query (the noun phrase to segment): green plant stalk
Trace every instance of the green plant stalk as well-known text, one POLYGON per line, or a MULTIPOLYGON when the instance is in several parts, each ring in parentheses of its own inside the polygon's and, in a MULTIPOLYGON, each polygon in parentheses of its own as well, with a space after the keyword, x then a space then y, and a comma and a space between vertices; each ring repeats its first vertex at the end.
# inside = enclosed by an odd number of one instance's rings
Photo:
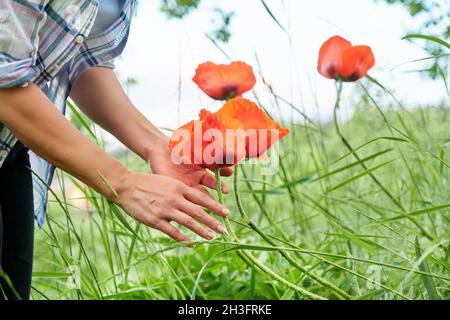
MULTIPOLYGON (((359 84, 372 102, 378 111, 385 122, 388 128, 393 136, 395 130, 405 136, 412 136, 415 142, 418 139, 413 135, 411 131, 407 126, 402 117, 398 112, 397 117, 398 119, 407 133, 407 135, 403 133, 399 130, 394 127, 389 121, 379 105, 376 101, 370 94, 367 88, 363 84, 359 84)), ((399 148, 399 152, 406 167, 411 177, 411 179, 418 193, 421 198, 422 202, 426 202, 421 191, 403 152, 401 148, 399 148)), ((368 80, 374 83, 390 96, 392 97, 395 102, 399 105, 402 110, 405 110, 404 106, 400 102, 387 88, 383 86, 375 79, 367 75, 368 80)), ((429 216, 432 226, 436 232, 436 227, 432 218, 429 216)))
MULTIPOLYGON (((289 253, 284 250, 277 250, 286 260, 303 273, 313 279, 320 284, 334 292, 338 298, 343 299, 352 299, 351 295, 342 290, 326 280, 315 274, 310 272, 296 261, 289 253)), ((237 206, 240 213, 245 222, 249 225, 248 226, 261 236, 266 242, 273 246, 277 246, 277 243, 258 227, 254 223, 249 217, 245 211, 242 204, 239 193, 238 186, 238 167, 235 171, 234 182, 234 190, 237 206)))
MULTIPOLYGON (((292 283, 279 275, 267 267, 251 254, 246 251, 240 251, 243 256, 245 257, 244 261, 249 261, 262 271, 276 280, 285 285, 289 288, 293 290, 298 292, 308 298, 314 300, 327 300, 323 297, 310 292, 292 283)), ((215 170, 216 185, 218 196, 219 201, 223 206, 224 200, 222 190, 222 186, 220 172, 220 168, 215 170)), ((235 243, 240 243, 240 241, 235 234, 232 228, 228 217, 223 217, 224 221, 228 234, 235 243)))
MULTIPOLYGON (((70 224, 69 228, 72 228, 75 237, 80 247, 81 252, 88 266, 96 285, 96 288, 99 294, 101 299, 103 300, 103 295, 97 276, 93 267, 92 263, 89 258, 78 233, 76 232, 75 227, 68 211, 52 188, 38 175, 30 168, 28 168, 31 172, 33 176, 37 178, 47 189, 49 192, 55 199, 61 208, 64 212, 70 224)), ((63 253, 62 247, 57 239, 55 233, 51 230, 53 240, 60 253, 63 260, 66 264, 67 269, 70 265, 63 253)), ((79 295, 82 293, 77 288, 77 294, 79 295)), ((48 223, 49 229, 51 228, 50 222, 48 223)), ((92 287, 95 288, 95 286, 92 287)))
MULTIPOLYGON (((282 237, 286 240, 286 238, 284 236, 284 235, 279 228, 273 221, 273 220, 267 211, 262 201, 258 197, 255 193, 252 193, 252 197, 260 209, 263 214, 271 225, 280 233, 282 237)), ((241 166, 241 170, 245 179, 247 187, 251 190, 253 191, 253 190, 250 183, 249 182, 247 176, 245 172, 241 166)))
MULTIPOLYGON (((224 234, 224 239, 228 241, 230 237, 233 241, 237 241, 237 236, 235 235, 230 223, 230 221, 228 217, 224 217, 223 219, 225 224, 226 229, 228 233, 229 234, 224 234)), ((219 203, 224 204, 224 197, 222 192, 222 188, 220 178, 220 169, 217 169, 215 173, 216 177, 216 183, 218 198, 219 203)), ((237 251, 238 256, 250 267, 253 267, 253 262, 249 260, 247 256, 241 251, 237 251)))
MULTIPOLYGON (((338 257, 339 255, 330 254, 322 252, 314 251, 307 251, 296 245, 294 245, 279 238, 271 236, 271 238, 289 246, 307 254, 317 259, 334 267, 347 272, 367 281, 371 281, 371 283, 375 284, 407 300, 412 300, 394 289, 373 280, 355 271, 346 268, 337 263, 335 263, 330 260, 324 258, 321 256, 338 257)), ((342 258, 347 259, 363 262, 363 260, 352 257, 346 256, 347 257, 342 256, 342 258)), ((408 268, 404 271, 410 271, 408 268)), ((365 263, 372 263, 372 261, 368 261, 370 262, 365 263)), ((393 265, 392 267, 396 268, 393 265)))
MULTIPOLYGON (((400 114, 397 114, 397 117, 400 122, 405 130, 407 131, 408 135, 406 135, 399 130, 392 126, 384 114, 381 108, 375 100, 369 93, 367 88, 364 85, 360 84, 364 91, 377 109, 386 123, 388 128, 391 132, 391 133, 395 130, 407 138, 419 147, 417 139, 412 132, 407 126, 400 114), (407 136, 411 136, 414 138, 412 139, 407 136)), ((385 92, 395 101, 402 110, 406 110, 406 109, 393 93, 386 87, 381 84, 380 82, 369 75, 366 75, 367 79, 383 90, 385 92)), ((407 162, 403 152, 400 147, 399 151, 402 158, 406 166, 417 191, 422 199, 423 203, 424 201, 421 191, 416 182, 414 178, 411 170, 407 162)), ((436 157, 432 152, 431 155, 439 160, 441 167, 446 166, 448 167, 441 157, 436 157)), ((436 228, 433 221, 430 216, 430 220, 435 230, 436 228)), ((432 240, 431 236, 426 233, 425 235, 428 239, 432 240)), ((444 250, 446 250, 445 246, 439 246, 444 250)), ((442 173, 443 169, 441 169, 442 173)), ((414 220, 411 221, 415 222, 414 220)))
MULTIPOLYGON (((8 275, 4 272, 1 266, 0 267, 0 279, 5 282, 8 287, 14 295, 17 300, 23 300, 17 291, 8 275)), ((3 288, 0 285, 0 297, 7 299, 6 294, 3 288)))
POLYGON ((284 179, 286 182, 286 187, 288 191, 291 202, 295 212, 296 210, 296 199, 293 195, 294 193, 292 189, 292 187, 289 183, 288 174, 287 176, 287 171, 284 164, 283 159, 282 160, 280 156, 280 166, 284 179))
MULTIPOLYGON (((337 95, 335 104, 334 108, 333 117, 336 132, 340 139, 349 151, 361 165, 365 171, 369 169, 361 159, 341 131, 337 115, 340 105, 341 96, 343 87, 343 82, 337 79, 337 95)), ((389 197, 394 204, 402 211, 407 214, 407 211, 400 201, 397 200, 389 191, 378 179, 373 173, 369 173, 369 175, 376 185, 382 190, 385 195, 389 197)), ((434 237, 425 229, 412 217, 408 217, 409 220, 418 227, 419 230, 430 240, 434 240, 434 237)))

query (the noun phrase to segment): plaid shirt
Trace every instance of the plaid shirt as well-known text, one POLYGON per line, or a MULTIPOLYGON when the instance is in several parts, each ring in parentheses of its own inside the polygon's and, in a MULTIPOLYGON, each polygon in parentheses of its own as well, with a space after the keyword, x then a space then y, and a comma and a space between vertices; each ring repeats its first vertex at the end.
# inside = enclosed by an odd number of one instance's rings
MULTIPOLYGON (((113 59, 121 54, 127 41, 132 13, 135 5, 135 0, 125 0, 120 16, 113 25, 99 34, 89 35, 98 11, 98 0, 0 0, 0 88, 6 88, 18 86, 24 86, 31 82, 37 85, 61 112, 65 112, 67 99, 73 83, 82 72, 91 67, 95 66, 114 67, 113 59)), ((54 171, 54 167, 30 151, 31 166, 34 173, 33 177, 35 212, 39 226, 43 225, 46 211, 48 187, 51 183, 54 171)), ((17 139, 4 125, 0 123, 0 168, 17 140, 17 139)))

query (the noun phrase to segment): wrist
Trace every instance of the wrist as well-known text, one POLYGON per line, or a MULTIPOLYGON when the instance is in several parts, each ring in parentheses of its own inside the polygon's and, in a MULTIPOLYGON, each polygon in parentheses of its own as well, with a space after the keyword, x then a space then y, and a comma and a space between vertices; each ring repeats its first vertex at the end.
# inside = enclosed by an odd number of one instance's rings
POLYGON ((108 200, 120 205, 120 196, 124 191, 127 187, 129 179, 132 173, 131 171, 121 164, 112 171, 114 172, 110 178, 101 176, 103 183, 105 192, 102 192, 103 194, 108 200))
POLYGON ((159 135, 151 139, 148 139, 146 144, 144 147, 144 160, 149 161, 156 156, 168 152, 168 148, 169 138, 164 135, 161 132, 161 135, 159 135))

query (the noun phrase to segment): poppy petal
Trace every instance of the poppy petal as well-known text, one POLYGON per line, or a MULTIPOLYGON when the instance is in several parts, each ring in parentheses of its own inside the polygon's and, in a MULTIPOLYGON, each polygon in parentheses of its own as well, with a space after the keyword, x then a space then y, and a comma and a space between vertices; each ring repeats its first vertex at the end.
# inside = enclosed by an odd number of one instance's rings
POLYGON ((374 56, 370 47, 366 46, 355 46, 348 49, 343 52, 340 66, 338 68, 340 76, 346 81, 356 81, 363 77, 367 75, 368 70, 372 68, 375 64, 375 60, 374 56))
POLYGON ((231 83, 238 83, 236 90, 236 96, 240 96, 245 93, 251 90, 255 86, 256 82, 256 78, 253 71, 252 67, 247 64, 243 62, 238 61, 230 64, 228 69, 227 76, 231 83))
POLYGON ((252 89, 256 83, 256 79, 251 66, 239 61, 226 65, 225 64, 217 65, 211 62, 204 63, 198 66, 193 81, 208 95, 212 98, 218 100, 224 100, 238 96, 239 96, 252 89))
POLYGON ((351 43, 345 39, 339 36, 334 36, 326 41, 322 46, 319 53, 318 70, 320 74, 329 79, 333 79, 337 71, 336 68, 340 63, 342 54, 346 49, 351 48, 351 43))
POLYGON ((273 120, 261 109, 254 103, 246 99, 240 98, 236 98, 227 102, 222 109, 218 111, 219 116, 235 118, 240 122, 247 133, 247 158, 251 158, 258 157, 270 148, 274 143, 283 138, 288 134, 289 130, 281 127, 278 123, 273 120))
POLYGON ((207 62, 198 66, 196 73, 193 80, 207 95, 214 99, 220 99, 223 94, 223 77, 221 73, 218 68, 218 66, 211 62, 207 62))
POLYGON ((194 164, 194 158, 194 154, 192 149, 193 145, 194 137, 194 128, 197 121, 191 121, 178 129, 174 131, 168 145, 169 150, 172 154, 172 156, 186 163, 194 164))
POLYGON ((246 154, 245 149, 245 134, 240 134, 240 130, 244 133, 243 125, 237 120, 225 115, 221 115, 217 113, 203 112, 203 131, 205 142, 204 149, 208 148, 218 151, 220 150, 222 158, 217 157, 215 153, 211 155, 207 154, 206 156, 216 156, 217 163, 211 165, 211 161, 207 159, 203 159, 204 162, 208 164, 205 166, 212 170, 217 167, 233 166, 244 159, 246 154))

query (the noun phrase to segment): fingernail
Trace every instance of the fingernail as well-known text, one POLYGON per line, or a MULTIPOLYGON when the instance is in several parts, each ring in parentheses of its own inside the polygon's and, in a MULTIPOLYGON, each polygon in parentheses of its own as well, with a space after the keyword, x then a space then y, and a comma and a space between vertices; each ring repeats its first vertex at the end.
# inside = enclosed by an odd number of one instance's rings
POLYGON ((221 225, 220 224, 217 228, 218 232, 221 233, 225 232, 225 228, 221 225))
POLYGON ((231 212, 227 209, 225 207, 222 211, 223 215, 224 215, 228 216, 230 213, 231 212))
POLYGON ((209 240, 213 240, 215 236, 212 232, 208 232, 207 237, 209 240))

